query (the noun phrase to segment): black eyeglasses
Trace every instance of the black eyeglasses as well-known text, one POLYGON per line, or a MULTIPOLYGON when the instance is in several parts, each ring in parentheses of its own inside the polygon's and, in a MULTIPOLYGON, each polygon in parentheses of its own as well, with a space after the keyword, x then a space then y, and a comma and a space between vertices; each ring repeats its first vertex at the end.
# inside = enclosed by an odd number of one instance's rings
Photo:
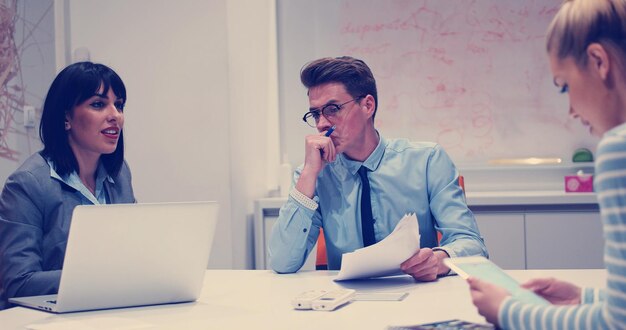
POLYGON ((310 126, 315 128, 316 127, 321 115, 322 115, 329 121, 336 116, 337 113, 341 110, 343 106, 351 102, 357 101, 365 97, 367 95, 362 95, 341 104, 329 104, 325 105, 320 108, 311 110, 306 113, 305 114, 302 119, 310 126))

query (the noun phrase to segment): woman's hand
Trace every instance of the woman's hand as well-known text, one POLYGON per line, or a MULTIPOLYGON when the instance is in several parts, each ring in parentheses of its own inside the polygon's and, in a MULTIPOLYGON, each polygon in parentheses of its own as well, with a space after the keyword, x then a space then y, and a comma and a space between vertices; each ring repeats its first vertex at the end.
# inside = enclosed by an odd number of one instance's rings
POLYGON ((530 290, 549 301, 552 304, 564 305, 581 304, 581 288, 568 282, 557 280, 553 278, 539 278, 528 281, 521 286, 530 290))
POLYGON ((471 277, 466 280, 470 286, 470 292, 473 304, 478 308, 479 314, 485 317, 487 321, 497 326, 498 324, 498 312, 501 305, 506 297, 510 296, 509 292, 503 288, 481 280, 471 277))

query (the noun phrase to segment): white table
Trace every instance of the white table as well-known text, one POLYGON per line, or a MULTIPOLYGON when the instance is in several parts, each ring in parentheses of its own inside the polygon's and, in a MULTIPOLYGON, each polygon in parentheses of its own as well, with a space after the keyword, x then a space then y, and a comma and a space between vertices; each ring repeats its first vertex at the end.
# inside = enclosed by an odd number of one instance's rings
MULTIPOLYGON (((20 307, 0 311, 0 329, 21 329, 38 325, 43 329, 132 329, 144 328, 153 329, 305 329, 383 329, 389 325, 402 325, 423 323, 455 318, 479 322, 485 322, 471 303, 467 283, 457 276, 446 277, 432 283, 417 283, 407 276, 352 282, 337 283, 332 280, 337 273, 332 271, 306 271, 294 274, 280 275, 264 270, 207 270, 201 298, 195 303, 153 306, 56 315, 20 307), (312 289, 331 289, 340 286, 353 288, 360 292, 371 291, 399 291, 411 293, 401 302, 385 302, 355 301, 333 312, 299 311, 292 309, 289 301, 300 292, 312 289)), ((520 281, 536 277, 552 276, 586 286, 604 286, 606 279, 606 270, 526 270, 508 271, 512 276, 520 281)))

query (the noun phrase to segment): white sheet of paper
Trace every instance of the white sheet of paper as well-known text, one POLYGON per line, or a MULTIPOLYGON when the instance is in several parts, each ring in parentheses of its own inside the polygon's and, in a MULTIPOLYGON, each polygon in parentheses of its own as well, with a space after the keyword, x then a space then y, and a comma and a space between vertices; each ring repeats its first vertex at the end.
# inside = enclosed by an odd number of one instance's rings
POLYGON ((401 273, 400 264, 416 253, 420 246, 419 225, 415 214, 406 214, 398 223, 392 232, 386 238, 375 244, 355 251, 350 253, 344 253, 342 257, 342 264, 341 269, 334 281, 386 276, 401 273))

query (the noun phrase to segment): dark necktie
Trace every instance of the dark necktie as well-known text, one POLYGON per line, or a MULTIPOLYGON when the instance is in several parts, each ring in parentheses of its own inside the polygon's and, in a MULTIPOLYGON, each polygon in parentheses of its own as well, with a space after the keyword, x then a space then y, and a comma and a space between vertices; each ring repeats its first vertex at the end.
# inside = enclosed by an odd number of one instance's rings
POLYGON ((361 213, 362 231, 362 235, 365 248, 366 247, 376 243, 374 232, 374 221, 372 213, 370 191, 370 187, 368 177, 367 175, 368 169, 362 165, 358 171, 358 172, 362 182, 361 203, 361 213))

